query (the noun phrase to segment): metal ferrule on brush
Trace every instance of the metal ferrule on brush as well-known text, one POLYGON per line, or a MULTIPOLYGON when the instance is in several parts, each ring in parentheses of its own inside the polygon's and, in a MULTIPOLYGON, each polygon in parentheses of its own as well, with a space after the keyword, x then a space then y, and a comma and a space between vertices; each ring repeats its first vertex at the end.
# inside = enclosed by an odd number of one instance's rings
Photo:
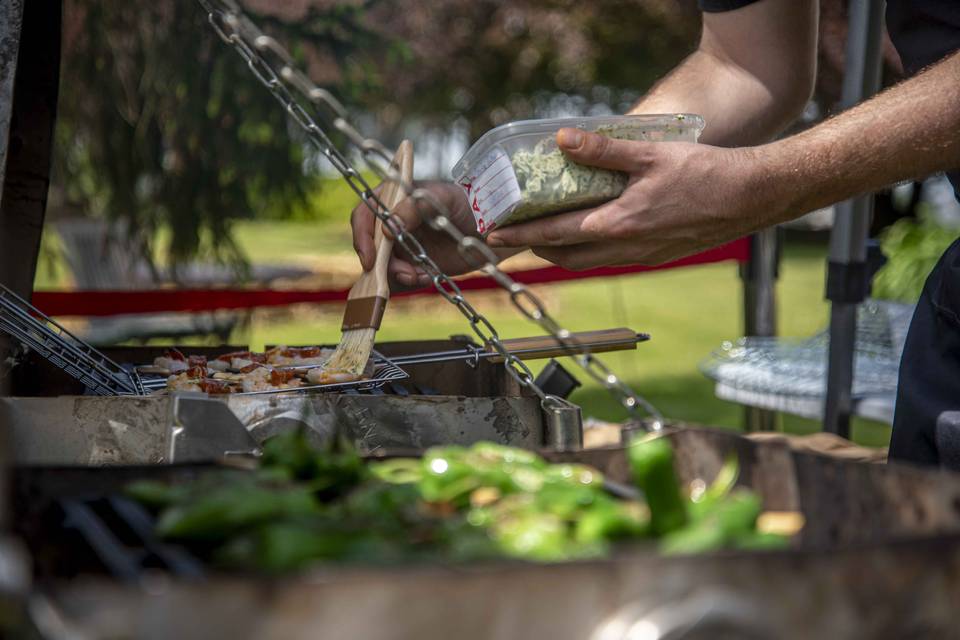
POLYGON ((379 329, 386 308, 387 298, 380 296, 373 296, 348 300, 343 319, 342 332, 368 328, 379 329))

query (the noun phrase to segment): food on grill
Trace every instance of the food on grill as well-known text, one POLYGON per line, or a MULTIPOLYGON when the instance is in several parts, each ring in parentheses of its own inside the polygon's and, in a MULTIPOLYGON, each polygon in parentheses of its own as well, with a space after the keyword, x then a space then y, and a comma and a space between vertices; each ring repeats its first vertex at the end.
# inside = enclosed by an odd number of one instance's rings
POLYGON ((234 392, 234 388, 229 380, 220 379, 208 377, 207 370, 204 365, 196 365, 178 374, 171 375, 168 379, 167 386, 168 390, 183 391, 196 391, 211 394, 228 394, 234 392))
POLYGON ((366 369, 359 376, 347 371, 324 367, 335 350, 316 346, 304 347, 277 346, 264 352, 240 351, 224 354, 210 360, 203 356, 186 356, 176 349, 168 349, 164 355, 155 359, 153 364, 155 369, 168 375, 167 389, 174 391, 201 391, 214 394, 273 391, 296 389, 304 386, 352 382, 370 377, 373 372, 373 361, 368 361, 366 369))
POLYGON ((225 568, 279 572, 299 570, 319 561, 395 562, 424 558, 459 561, 508 556, 531 561, 550 562, 605 556, 618 541, 637 540, 657 545, 665 553, 696 553, 725 548, 783 547, 790 538, 756 531, 761 502, 753 492, 735 488, 737 462, 729 460, 713 484, 686 491, 677 483, 671 447, 665 439, 642 440, 630 446, 628 460, 646 500, 626 500, 613 494, 600 471, 581 464, 550 464, 533 452, 490 443, 432 448, 420 458, 364 463, 353 450, 342 445, 317 453, 301 429, 267 440, 259 468, 254 472, 224 471, 208 474, 190 484, 170 485, 144 481, 128 486, 128 493, 159 513, 157 529, 161 537, 188 545, 191 550, 225 568))
POLYGON ((350 371, 334 370, 330 370, 322 368, 315 368, 307 371, 306 376, 307 381, 313 384, 329 384, 351 382, 360 378, 350 371))
POLYGON ((182 373, 171 375, 168 379, 167 384, 167 388, 172 391, 202 391, 199 385, 201 379, 191 377, 182 373))
POLYGON ((278 370, 259 365, 242 374, 241 384, 243 392, 264 391, 296 388, 302 385, 302 380, 296 377, 296 371, 278 370))
POLYGON ((557 130, 566 127, 578 128, 615 138, 628 140, 696 142, 703 125, 702 117, 694 115, 679 114, 675 115, 643 115, 548 119, 508 123, 490 131, 475 143, 453 169, 453 178, 464 189, 481 234, 498 227, 565 211, 590 207, 618 197, 628 184, 626 173, 577 164, 568 159, 556 146, 557 130))
POLYGON ((165 351, 164 356, 159 357, 154 360, 154 366, 166 370, 172 374, 187 370, 189 367, 187 360, 182 353, 175 349, 169 349, 165 351))
POLYGON ((241 370, 253 364, 263 364, 275 366, 306 366, 321 365, 327 361, 335 350, 316 346, 306 347, 296 347, 278 346, 264 352, 240 351, 223 354, 210 361, 204 356, 186 356, 176 349, 168 349, 163 356, 156 358, 153 363, 156 368, 168 370, 172 374, 193 366, 202 365, 215 371, 241 370))
POLYGON ((300 348, 278 347, 267 352, 267 363, 272 365, 283 366, 303 366, 323 364, 330 358, 335 349, 316 347, 304 347, 300 348))

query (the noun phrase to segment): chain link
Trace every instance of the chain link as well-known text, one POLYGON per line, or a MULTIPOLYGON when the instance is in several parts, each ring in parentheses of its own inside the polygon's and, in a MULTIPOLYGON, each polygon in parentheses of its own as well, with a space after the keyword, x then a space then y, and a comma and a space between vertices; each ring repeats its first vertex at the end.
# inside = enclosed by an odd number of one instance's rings
POLYGON ((498 268, 496 254, 476 237, 466 235, 451 221, 449 209, 427 190, 416 188, 392 166, 393 153, 377 140, 364 137, 350 122, 347 110, 330 92, 316 85, 296 66, 289 52, 273 38, 263 33, 242 11, 235 0, 198 0, 215 32, 243 58, 252 73, 274 96, 311 142, 330 162, 371 211, 395 237, 395 241, 430 278, 438 293, 457 308, 468 321, 475 334, 503 358, 506 370, 517 383, 537 395, 545 409, 569 405, 564 399, 543 393, 528 366, 505 347, 492 323, 469 303, 454 280, 442 271, 418 240, 405 232, 402 221, 396 217, 332 141, 326 131, 296 98, 290 87, 314 108, 323 108, 316 116, 327 122, 358 150, 365 164, 383 180, 396 183, 411 200, 418 215, 433 229, 450 237, 464 261, 471 267, 491 277, 510 294, 511 303, 523 315, 547 331, 590 377, 611 392, 632 416, 642 409, 653 419, 645 424, 652 431, 663 427, 663 417, 651 404, 632 390, 606 365, 550 316, 542 302, 531 290, 498 268), (267 57, 277 60, 272 65, 267 57))

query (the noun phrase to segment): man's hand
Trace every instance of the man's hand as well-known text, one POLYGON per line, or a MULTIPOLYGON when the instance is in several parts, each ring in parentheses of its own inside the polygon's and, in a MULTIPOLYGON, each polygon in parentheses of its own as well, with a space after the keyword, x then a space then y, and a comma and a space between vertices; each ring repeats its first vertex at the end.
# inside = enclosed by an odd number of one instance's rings
MULTIPOLYGON (((462 259, 453 240, 445 234, 431 229, 418 214, 411 198, 406 198, 394 211, 406 229, 420 241, 427 253, 447 275, 458 275, 469 271, 470 267, 462 259)), ((428 190, 450 213, 452 222, 463 232, 470 235, 476 235, 475 222, 465 195, 459 187, 452 183, 437 182, 419 186, 428 190)), ((376 252, 374 246, 375 216, 368 206, 362 203, 354 209, 351 218, 354 247, 365 271, 374 266, 376 252)), ((415 266, 413 261, 402 247, 396 245, 388 270, 393 288, 408 288, 430 284, 430 278, 423 270, 415 266)))
POLYGON ((564 129, 557 133, 558 146, 573 160, 581 164, 622 171, 629 174, 628 186, 619 198, 596 208, 562 214, 497 230, 490 234, 487 242, 493 247, 529 247, 538 255, 565 268, 582 269, 605 265, 632 264, 654 265, 685 256, 742 236, 767 225, 776 214, 755 175, 757 148, 732 149, 686 143, 642 142, 618 140, 574 129, 564 129))

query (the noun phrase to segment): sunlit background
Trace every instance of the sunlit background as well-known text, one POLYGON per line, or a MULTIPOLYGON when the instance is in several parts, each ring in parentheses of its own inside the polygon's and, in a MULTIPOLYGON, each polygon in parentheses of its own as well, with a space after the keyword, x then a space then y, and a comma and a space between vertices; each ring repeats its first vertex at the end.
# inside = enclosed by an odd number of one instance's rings
MULTIPOLYGON (((348 287, 359 273, 347 221, 356 197, 306 145, 239 58, 221 45, 195 3, 157 0, 132 11, 119 0, 67 0, 62 81, 53 182, 36 289, 152 289, 157 287, 246 285, 264 288, 336 289, 348 287)), ((392 146, 406 136, 416 143, 416 177, 442 180, 469 145, 490 128, 514 119, 620 113, 695 46, 700 18, 693 1, 482 1, 333 3, 323 0, 276 2, 249 0, 242 3, 255 19, 290 48, 314 79, 345 102, 360 129, 392 146)), ((549 308, 571 331, 627 326, 654 336, 636 351, 604 357, 631 385, 673 419, 740 428, 743 409, 715 398, 712 385, 696 367, 714 348, 743 334, 742 287, 736 264, 730 262, 644 274, 537 286, 549 308)), ((148 342, 245 345, 337 343, 342 305, 328 304, 155 318, 67 319, 68 324, 97 344, 148 342)), ((952 238, 956 209, 937 182, 900 187, 874 224, 892 259, 874 294, 911 302, 940 249, 952 238)), ((828 307, 823 299, 826 234, 817 222, 786 232, 778 291, 779 332, 806 337, 825 327, 828 307)), ((461 316, 436 295, 392 300, 380 336, 384 341, 439 338, 471 331, 461 316)), ((825 10, 820 83, 800 128, 831 114, 837 101, 839 67, 828 27, 841 18, 825 10)), ((506 338, 540 334, 539 329, 514 311, 504 293, 484 291, 470 296, 506 338)), ((573 397, 590 417, 611 420, 624 418, 615 400, 587 381, 573 397)), ((853 437, 869 445, 886 443, 889 428, 860 420, 853 437)), ((813 421, 784 417, 782 427, 796 433, 818 428, 813 421)), ((517 268, 540 264, 528 255, 514 262, 517 268)))

